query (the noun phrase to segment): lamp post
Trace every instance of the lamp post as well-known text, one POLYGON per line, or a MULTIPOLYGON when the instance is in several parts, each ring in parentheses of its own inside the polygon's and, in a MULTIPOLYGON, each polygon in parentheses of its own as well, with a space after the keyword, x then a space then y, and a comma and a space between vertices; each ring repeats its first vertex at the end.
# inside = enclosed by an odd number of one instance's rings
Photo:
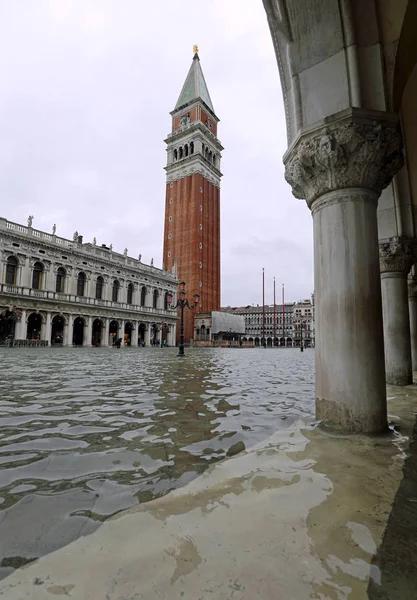
MULTIPOLYGON (((185 355, 184 352, 184 308, 186 307, 192 310, 196 307, 199 301, 199 294, 195 293, 193 297, 194 303, 191 307, 186 297, 185 286, 186 285, 184 281, 180 282, 179 297, 176 304, 171 306, 172 309, 180 308, 180 337, 179 350, 178 357, 182 357, 185 355)), ((169 294, 167 299, 169 304, 171 304, 173 298, 171 294, 169 294)))

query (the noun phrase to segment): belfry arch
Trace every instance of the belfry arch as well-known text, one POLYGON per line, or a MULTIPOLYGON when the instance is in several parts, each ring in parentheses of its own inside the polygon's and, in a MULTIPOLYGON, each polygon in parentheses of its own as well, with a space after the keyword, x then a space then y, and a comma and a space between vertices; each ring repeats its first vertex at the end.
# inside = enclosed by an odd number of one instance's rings
POLYGON ((417 43, 415 33, 417 6, 412 0, 358 0, 299 2, 280 0, 263 0, 275 50, 284 99, 288 144, 284 157, 285 177, 295 197, 306 201, 313 218, 316 309, 316 416, 351 431, 378 432, 387 429, 386 392, 385 382, 406 385, 412 382, 412 361, 417 369, 417 283, 415 278, 416 244, 413 208, 417 202, 417 127, 411 113, 417 102, 417 43), (411 338, 408 299, 411 307, 411 338), (404 165, 403 140, 407 151, 404 165))

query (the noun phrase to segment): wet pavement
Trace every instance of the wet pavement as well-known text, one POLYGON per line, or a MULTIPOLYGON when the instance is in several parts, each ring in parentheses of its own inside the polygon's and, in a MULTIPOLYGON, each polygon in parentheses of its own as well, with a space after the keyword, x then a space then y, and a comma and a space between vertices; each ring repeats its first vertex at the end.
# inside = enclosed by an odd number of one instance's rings
POLYGON ((10 574, 14 568, 53 551, 93 531, 106 519, 122 510, 159 497, 189 482, 215 462, 265 440, 277 430, 288 430, 299 418, 306 422, 312 419, 314 398, 314 351, 247 349, 189 349, 185 359, 178 359, 176 349, 99 349, 67 348, 14 349, 1 349, 2 371, 0 392, 0 578, 10 574))
MULTIPOLYGON (((388 387, 390 431, 381 436, 346 435, 316 423, 313 417, 313 354, 296 351, 232 350, 190 351, 189 362, 178 364, 174 352, 167 356, 134 352, 117 355, 102 351, 101 366, 92 367, 88 351, 71 356, 83 356, 80 381, 76 378, 77 364, 72 365, 73 376, 60 374, 56 364, 50 378, 64 378, 66 390, 61 405, 36 398, 21 400, 4 398, 3 412, 10 405, 14 411, 4 418, 32 418, 13 427, 57 427, 52 415, 67 423, 61 433, 13 439, 2 438, 3 447, 14 445, 1 476, 14 480, 3 504, 9 502, 0 530, 0 543, 27 549, 19 557, 28 560, 30 550, 49 541, 63 547, 14 572, 0 583, 0 597, 9 600, 43 600, 63 596, 78 600, 215 600, 415 600, 417 576, 417 386, 388 387), (12 453, 33 454, 46 462, 36 477, 10 476, 21 467, 10 460, 12 453), (68 434, 68 427, 114 427, 114 432, 101 432, 68 434), (106 383, 105 373, 116 363, 121 371, 127 360, 130 385, 124 372, 106 383), (42 437, 55 438, 53 451, 41 449, 42 437), (136 480, 131 454, 137 453, 141 462, 136 480), (78 523, 83 519, 81 528, 61 529, 64 523, 78 523), (103 519, 107 520, 90 535, 83 535, 103 519), (148 425, 143 435, 126 436, 127 431, 139 432, 148 425), (141 503, 144 490, 155 498, 141 503), (100 448, 99 438, 110 443, 110 448, 100 448), (15 445, 33 440, 31 449, 15 445), (81 394, 72 404, 73 387, 81 394), (95 414, 87 425, 80 418, 95 414), (127 397, 129 385, 137 400, 127 397), (71 405, 78 416, 71 422, 71 405), (147 391, 141 390, 140 379, 146 382, 147 391), (140 419, 134 424, 121 416, 140 419), (69 441, 88 446, 70 447, 69 441), (81 508, 84 493, 89 504, 81 508), (118 513, 124 502, 131 507, 118 513), (79 461, 85 453, 91 460, 79 461), (65 546, 71 536, 78 539, 65 546), (105 396, 109 384, 112 396, 105 396)), ((28 353, 23 372, 33 373, 32 355, 28 353)), ((18 565, 19 555, 8 553, 9 569, 18 565)), ((25 379, 12 366, 21 394, 25 379)))

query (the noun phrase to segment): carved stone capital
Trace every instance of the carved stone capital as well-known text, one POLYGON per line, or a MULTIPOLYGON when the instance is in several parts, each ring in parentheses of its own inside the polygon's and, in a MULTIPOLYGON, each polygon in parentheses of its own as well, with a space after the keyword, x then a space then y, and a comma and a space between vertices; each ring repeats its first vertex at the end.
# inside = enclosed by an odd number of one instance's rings
POLYGON ((284 157, 286 181, 292 186, 294 197, 306 199, 310 208, 315 200, 327 192, 348 188, 363 188, 372 190, 379 195, 403 165, 402 140, 397 121, 390 115, 383 119, 385 113, 368 114, 356 109, 350 109, 330 118, 318 129, 311 130, 301 135, 284 157))
POLYGON ((387 242, 380 243, 379 247, 380 263, 380 267, 381 273, 401 273, 407 275, 409 272, 415 260, 414 256, 415 244, 414 240, 405 239, 405 238, 394 237, 387 242))

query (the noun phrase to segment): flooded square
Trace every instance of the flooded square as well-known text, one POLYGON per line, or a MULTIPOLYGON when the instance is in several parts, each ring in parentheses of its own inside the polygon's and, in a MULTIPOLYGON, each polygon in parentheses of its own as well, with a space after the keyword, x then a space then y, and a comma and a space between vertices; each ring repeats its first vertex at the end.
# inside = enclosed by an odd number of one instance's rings
POLYGON ((302 353, 295 349, 187 349, 185 359, 178 359, 176 348, 105 349, 57 348, 32 349, 1 349, 2 373, 0 388, 0 576, 5 577, 15 567, 48 553, 92 532, 105 520, 119 511, 161 496, 188 483, 213 463, 263 441, 278 430, 288 428, 297 420, 312 421, 314 409, 314 355, 312 349, 302 353))

